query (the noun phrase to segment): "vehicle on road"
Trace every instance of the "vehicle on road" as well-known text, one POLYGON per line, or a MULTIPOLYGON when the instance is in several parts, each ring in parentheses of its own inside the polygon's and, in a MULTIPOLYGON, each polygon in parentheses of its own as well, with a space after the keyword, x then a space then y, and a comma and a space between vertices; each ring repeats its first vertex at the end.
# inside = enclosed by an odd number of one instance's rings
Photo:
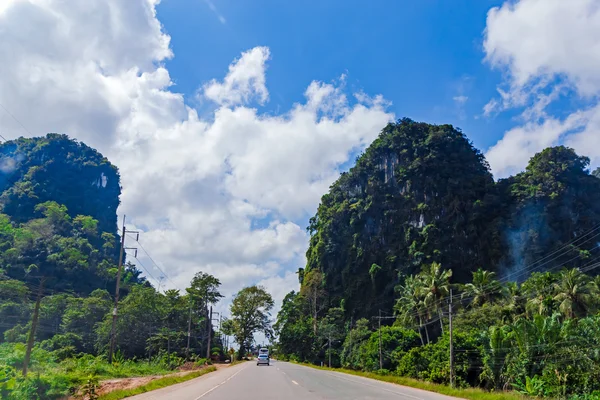
POLYGON ((269 356, 269 349, 267 348, 260 348, 259 351, 258 355, 264 355, 269 356))
POLYGON ((270 365, 270 361, 269 356, 264 354, 260 354, 257 358, 257 366, 259 366, 262 364, 264 364, 268 366, 270 365))

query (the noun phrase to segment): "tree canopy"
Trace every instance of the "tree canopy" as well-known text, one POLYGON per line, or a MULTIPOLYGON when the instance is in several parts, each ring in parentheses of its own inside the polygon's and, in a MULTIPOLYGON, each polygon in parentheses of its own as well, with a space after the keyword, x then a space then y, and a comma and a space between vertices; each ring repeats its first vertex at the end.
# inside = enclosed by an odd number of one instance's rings
POLYGON ((263 332, 268 339, 273 336, 271 325, 270 316, 270 312, 274 306, 274 302, 271 296, 263 287, 257 286, 250 286, 239 291, 234 297, 230 309, 231 315, 232 327, 237 344, 238 342, 240 356, 244 356, 247 350, 251 348, 254 340, 254 334, 258 332, 263 332))

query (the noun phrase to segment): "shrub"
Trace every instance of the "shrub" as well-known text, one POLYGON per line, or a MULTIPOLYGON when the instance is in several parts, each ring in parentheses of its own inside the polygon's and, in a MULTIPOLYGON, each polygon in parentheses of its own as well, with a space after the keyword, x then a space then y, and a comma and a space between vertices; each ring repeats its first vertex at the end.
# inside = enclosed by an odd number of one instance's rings
POLYGON ((208 360, 205 358, 200 358, 194 363, 198 366, 202 366, 206 365, 208 360))
MULTIPOLYGON (((436 343, 413 348, 406 353, 400 360, 396 372, 399 375, 428 381, 436 383, 449 384, 450 378, 449 351, 449 338, 447 334, 439 338, 436 343)), ((474 386, 478 383, 477 370, 471 366, 480 358, 478 346, 478 341, 471 336, 461 332, 455 332, 454 339, 454 347, 466 350, 455 354, 455 360, 454 367, 457 387, 467 387, 469 383, 474 386)))

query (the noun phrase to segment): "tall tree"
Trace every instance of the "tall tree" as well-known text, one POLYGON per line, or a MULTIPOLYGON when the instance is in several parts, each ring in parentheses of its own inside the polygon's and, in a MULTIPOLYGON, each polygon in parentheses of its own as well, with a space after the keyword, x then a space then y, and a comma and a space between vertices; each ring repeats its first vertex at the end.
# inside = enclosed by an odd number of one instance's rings
POLYGON ((452 275, 452 270, 443 270, 441 264, 435 262, 425 266, 421 272, 420 271, 419 277, 422 283, 423 299, 424 304, 430 314, 438 314, 442 333, 443 331, 443 307, 442 300, 448 296, 450 291, 450 278, 452 275))
MULTIPOLYGON (((190 283, 190 287, 186 288, 188 295, 188 306, 190 310, 188 318, 188 325, 190 329, 196 331, 199 322, 204 321, 203 327, 199 334, 194 336, 206 339, 200 341, 203 346, 208 343, 209 335, 212 335, 212 325, 209 314, 209 306, 218 302, 223 296, 219 290, 221 283, 219 279, 207 273, 200 271, 195 274, 190 283)), ((189 345, 185 353, 189 352, 189 345)), ((188 342, 190 341, 191 337, 189 337, 188 342)))
POLYGON ((565 269, 560 272, 559 279, 554 285, 555 294, 554 299, 559 305, 560 312, 567 318, 581 317, 587 315, 594 303, 594 296, 598 295, 590 281, 589 277, 581 272, 577 269, 565 269))
POLYGON ((469 298, 471 306, 480 306, 486 303, 489 303, 501 297, 502 293, 502 285, 495 279, 496 275, 496 272, 487 271, 480 268, 477 271, 473 272, 473 277, 472 282, 465 285, 463 289, 463 297, 469 298))
POLYGON ((274 327, 275 332, 278 337, 278 346, 279 352, 300 361, 313 360, 315 340, 308 303, 304 297, 300 294, 293 291, 285 296, 278 314, 276 323, 274 327))
POLYGON ((232 303, 230 309, 235 339, 239 346, 239 351, 240 357, 245 356, 247 350, 251 348, 254 338, 254 334, 258 332, 263 332, 268 338, 272 336, 272 330, 270 320, 270 312, 274 306, 274 302, 270 294, 262 286, 250 286, 241 290, 235 295, 232 303))
POLYGON ((312 319, 313 333, 316 337, 317 331, 319 313, 324 310, 326 306, 325 301, 326 292, 325 289, 325 276, 319 269, 313 269, 303 274, 303 282, 300 293, 306 298, 309 304, 312 319))
POLYGON ((26 222, 13 232, 12 248, 8 250, 4 256, 9 265, 8 271, 12 276, 20 278, 37 288, 36 298, 30 331, 28 338, 23 371, 26 376, 32 348, 35 338, 39 315, 41 301, 49 287, 58 290, 73 289, 84 292, 97 283, 90 282, 90 277, 94 276, 99 266, 101 257, 85 236, 94 235, 91 231, 90 220, 93 226, 93 220, 81 217, 77 220, 89 222, 74 226, 66 208, 53 201, 37 204, 35 210, 42 217, 26 222))
POLYGON ((430 342, 427 325, 424 326, 424 321, 426 317, 426 309, 424 301, 423 281, 416 276, 411 275, 405 278, 404 283, 396 288, 398 296, 397 301, 394 307, 394 311, 398 319, 397 321, 403 324, 413 325, 418 324, 421 342, 424 346, 423 331, 424 327, 427 343, 430 342))

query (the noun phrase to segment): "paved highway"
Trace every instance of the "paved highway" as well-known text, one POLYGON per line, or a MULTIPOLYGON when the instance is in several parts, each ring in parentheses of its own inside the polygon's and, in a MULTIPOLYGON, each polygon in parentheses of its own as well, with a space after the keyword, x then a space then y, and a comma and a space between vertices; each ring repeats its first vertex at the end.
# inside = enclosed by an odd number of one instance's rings
POLYGON ((255 362, 250 361, 220 370, 186 382, 129 398, 137 400, 235 400, 248 399, 271 400, 310 400, 315 399, 350 400, 354 399, 369 400, 373 399, 384 400, 394 399, 423 400, 456 400, 454 398, 426 391, 401 386, 341 373, 320 370, 283 362, 273 361, 270 366, 257 366, 255 362))

